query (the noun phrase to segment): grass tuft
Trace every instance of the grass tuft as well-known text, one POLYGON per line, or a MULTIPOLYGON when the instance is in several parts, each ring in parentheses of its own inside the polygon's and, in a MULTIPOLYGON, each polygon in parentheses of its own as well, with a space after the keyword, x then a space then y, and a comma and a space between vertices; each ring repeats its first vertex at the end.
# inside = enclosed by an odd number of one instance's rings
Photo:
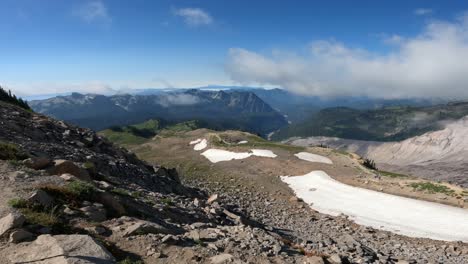
POLYGON ((416 190, 422 191, 426 191, 430 193, 443 193, 449 195, 454 193, 454 190, 453 190, 446 186, 441 184, 437 184, 429 182, 417 182, 415 183, 411 183, 410 186, 414 188, 416 190))

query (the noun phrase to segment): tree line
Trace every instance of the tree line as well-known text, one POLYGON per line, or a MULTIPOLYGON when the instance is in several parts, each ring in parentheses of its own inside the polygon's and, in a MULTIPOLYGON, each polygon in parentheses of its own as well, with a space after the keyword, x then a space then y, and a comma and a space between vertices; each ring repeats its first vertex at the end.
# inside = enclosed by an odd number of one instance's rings
POLYGON ((10 90, 6 90, 1 87, 0 88, 0 101, 2 101, 13 104, 25 109, 30 110, 32 110, 31 109, 27 102, 21 98, 16 97, 16 95, 12 94, 10 90))

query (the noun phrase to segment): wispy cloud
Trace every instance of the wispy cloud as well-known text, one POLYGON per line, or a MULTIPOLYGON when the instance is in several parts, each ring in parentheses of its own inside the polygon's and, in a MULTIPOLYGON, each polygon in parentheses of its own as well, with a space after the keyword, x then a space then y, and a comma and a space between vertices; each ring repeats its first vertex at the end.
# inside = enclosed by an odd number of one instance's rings
POLYGON ((78 17, 84 21, 88 23, 103 23, 108 26, 112 21, 112 19, 104 2, 100 0, 91 0, 93 1, 88 1, 77 7, 73 10, 73 14, 78 17))
POLYGON ((181 8, 173 11, 176 16, 182 17, 187 25, 195 27, 200 26, 208 25, 212 24, 214 20, 213 20, 212 16, 202 9, 200 8, 181 8))
POLYGON ((414 11, 414 14, 420 16, 429 15, 433 13, 433 10, 429 8, 419 8, 414 11))
POLYGON ((394 43, 395 47, 387 53, 376 53, 369 50, 352 48, 342 43, 331 41, 317 41, 312 43, 305 54, 291 52, 263 54, 240 48, 233 48, 229 50, 226 66, 226 72, 233 80, 243 84, 258 83, 280 86, 295 92, 322 96, 345 95, 350 95, 393 98, 416 97, 467 98, 468 94, 466 87, 468 80, 468 14, 453 21, 430 21, 420 33, 412 37, 390 37, 390 42, 394 43))

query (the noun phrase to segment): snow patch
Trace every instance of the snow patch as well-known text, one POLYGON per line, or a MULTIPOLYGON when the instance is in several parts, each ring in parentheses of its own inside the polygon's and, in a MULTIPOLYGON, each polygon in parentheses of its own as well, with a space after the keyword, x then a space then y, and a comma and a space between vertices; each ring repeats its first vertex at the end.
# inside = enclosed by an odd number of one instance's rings
POLYGON ((200 143, 202 140, 203 139, 197 139, 195 140, 190 142, 189 144, 191 145, 200 143))
POLYGON ((204 139, 202 140, 194 146, 194 150, 197 151, 199 151, 205 149, 207 146, 207 141, 208 140, 204 139))
POLYGON ((389 231, 408 236, 453 241, 461 241, 468 242, 468 210, 450 206, 392 195, 351 186, 336 181, 322 171, 314 171, 305 175, 292 177, 282 176, 281 180, 289 185, 298 197, 310 204, 313 209, 323 213, 336 216, 342 213, 349 216, 352 220, 358 224, 389 231))
POLYGON ((278 156, 271 151, 272 150, 255 149, 251 149, 252 155, 262 157, 276 158, 278 156))
POLYGON ((333 163, 329 158, 319 155, 306 152, 302 152, 295 154, 296 158, 297 156, 298 158, 306 161, 324 163, 329 164, 333 164, 333 163))
POLYGON ((242 141, 240 141, 236 144, 246 144, 249 142, 245 140, 242 141))
POLYGON ((270 158, 274 158, 278 156, 269 150, 257 149, 253 149, 248 152, 234 152, 225 150, 217 149, 209 149, 200 154, 204 156, 213 163, 216 163, 222 161, 228 161, 238 159, 243 159, 248 158, 252 156, 265 157, 270 158))
POLYGON ((238 153, 224 150, 216 149, 209 149, 200 154, 204 156, 213 163, 216 163, 222 161, 228 161, 236 159, 244 159, 249 157, 253 154, 245 152, 238 153))

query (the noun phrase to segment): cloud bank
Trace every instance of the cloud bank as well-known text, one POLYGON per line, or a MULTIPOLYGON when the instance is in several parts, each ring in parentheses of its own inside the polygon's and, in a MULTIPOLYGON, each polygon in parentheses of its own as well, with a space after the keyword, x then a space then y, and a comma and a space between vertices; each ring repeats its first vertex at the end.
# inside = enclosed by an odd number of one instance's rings
POLYGON ((468 14, 451 21, 433 21, 428 23, 419 35, 412 37, 399 37, 395 35, 392 42, 392 51, 385 54, 377 54, 367 50, 348 47, 342 43, 331 41, 316 41, 312 43, 304 54, 294 54, 276 51, 268 55, 264 55, 241 48, 233 48, 229 49, 225 70, 232 80, 243 84, 258 83, 279 86, 297 93, 324 96, 348 95, 390 98, 424 97, 453 98, 461 99, 468 97, 468 14))
POLYGON ((209 25, 213 23, 213 18, 207 12, 202 9, 198 8, 179 8, 181 9, 174 10, 174 15, 179 16, 183 18, 185 23, 190 26, 196 27, 198 26, 209 25))

